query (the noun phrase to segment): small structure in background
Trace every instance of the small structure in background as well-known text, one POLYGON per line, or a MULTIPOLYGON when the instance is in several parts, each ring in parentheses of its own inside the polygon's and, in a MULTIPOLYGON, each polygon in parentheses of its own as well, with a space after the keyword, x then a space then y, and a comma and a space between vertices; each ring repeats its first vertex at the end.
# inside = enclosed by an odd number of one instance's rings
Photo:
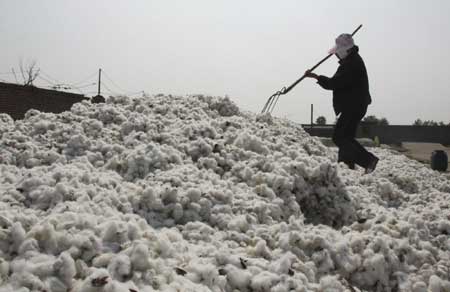
POLYGON ((93 97, 92 96, 91 102, 94 103, 105 103, 106 100, 105 99, 102 95, 99 94, 97 95, 93 97))
POLYGON ((27 111, 31 109, 35 109, 44 112, 60 113, 69 110, 72 106, 74 104, 83 100, 89 100, 84 95, 71 93, 39 88, 34 86, 27 86, 0 82, 0 113, 5 113, 10 115, 15 120, 22 119, 27 111))
POLYGON ((448 165, 448 157, 446 152, 442 150, 436 150, 432 152, 431 159, 431 168, 434 170, 440 171, 444 172, 447 171, 448 165))

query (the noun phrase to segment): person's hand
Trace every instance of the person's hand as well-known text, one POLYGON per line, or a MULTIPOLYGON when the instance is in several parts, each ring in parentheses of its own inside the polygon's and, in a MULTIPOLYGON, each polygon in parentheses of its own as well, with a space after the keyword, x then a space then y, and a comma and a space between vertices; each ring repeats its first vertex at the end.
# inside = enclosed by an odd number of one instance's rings
POLYGON ((306 77, 311 78, 318 79, 318 75, 314 73, 311 72, 311 70, 307 70, 304 75, 306 77))

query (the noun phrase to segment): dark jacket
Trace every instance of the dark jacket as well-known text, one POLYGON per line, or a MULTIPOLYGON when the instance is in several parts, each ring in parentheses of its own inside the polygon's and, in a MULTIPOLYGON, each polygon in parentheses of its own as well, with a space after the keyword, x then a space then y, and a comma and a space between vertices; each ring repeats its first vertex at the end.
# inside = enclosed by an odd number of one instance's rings
POLYGON ((318 76, 318 84, 325 89, 333 91, 333 107, 336 114, 346 111, 357 110, 371 103, 371 97, 369 91, 369 83, 366 68, 364 62, 358 52, 359 48, 355 46, 347 57, 339 61, 340 65, 333 77, 329 78, 325 76, 318 76))

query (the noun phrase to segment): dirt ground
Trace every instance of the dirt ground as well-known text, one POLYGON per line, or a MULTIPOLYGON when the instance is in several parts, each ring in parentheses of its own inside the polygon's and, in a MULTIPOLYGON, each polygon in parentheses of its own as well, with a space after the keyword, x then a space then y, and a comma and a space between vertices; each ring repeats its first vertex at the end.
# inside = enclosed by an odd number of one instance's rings
MULTIPOLYGON (((433 150, 442 150, 446 151, 448 157, 450 158, 450 147, 446 147, 441 144, 435 143, 423 143, 403 142, 401 147, 393 147, 403 153, 407 156, 411 158, 419 161, 430 166, 431 157, 433 150)), ((450 162, 448 167, 447 172, 450 172, 450 162)))

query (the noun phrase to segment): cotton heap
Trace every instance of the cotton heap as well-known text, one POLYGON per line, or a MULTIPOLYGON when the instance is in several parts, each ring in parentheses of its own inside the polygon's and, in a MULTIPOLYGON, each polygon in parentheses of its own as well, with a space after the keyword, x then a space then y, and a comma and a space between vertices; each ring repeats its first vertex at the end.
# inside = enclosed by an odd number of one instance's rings
POLYGON ((139 99, 112 96, 105 104, 77 103, 70 111, 60 114, 43 113, 31 110, 22 121, 13 121, 8 115, 0 114, 0 292, 53 291, 125 291, 274 291, 449 291, 450 212, 448 207, 450 188, 449 175, 437 173, 397 153, 383 149, 374 150, 383 161, 372 176, 365 176, 336 162, 336 149, 326 147, 316 138, 310 137, 297 123, 268 116, 243 112, 228 98, 201 96, 173 96, 157 95, 139 99))

